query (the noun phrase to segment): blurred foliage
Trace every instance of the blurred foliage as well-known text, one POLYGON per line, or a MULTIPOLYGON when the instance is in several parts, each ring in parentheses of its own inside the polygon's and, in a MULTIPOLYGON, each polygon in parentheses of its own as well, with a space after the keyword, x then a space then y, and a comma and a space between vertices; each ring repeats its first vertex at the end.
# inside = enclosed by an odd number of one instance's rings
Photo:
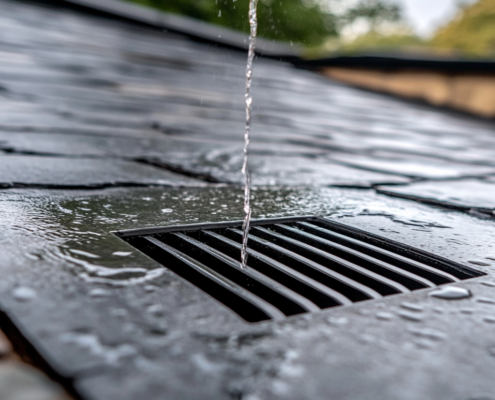
MULTIPOLYGON (((369 21, 371 25, 379 24, 383 21, 392 21, 400 19, 400 9, 386 0, 260 0, 258 6, 258 32, 260 37, 296 43, 310 47, 320 45, 330 37, 338 37, 343 28, 357 20, 362 19, 369 21)), ((184 15, 245 32, 249 32, 247 16, 249 5, 249 0, 126 0, 156 8, 165 11, 184 15)))
POLYGON ((474 4, 462 7, 455 19, 445 26, 439 29, 431 41, 431 45, 437 48, 466 55, 485 56, 495 56, 495 0, 480 0, 474 4))
POLYGON ((339 44, 338 50, 345 53, 381 52, 424 52, 427 43, 422 39, 416 35, 409 29, 402 27, 393 32, 383 32, 372 30, 364 34, 359 36, 353 40, 348 42, 344 42, 339 44))

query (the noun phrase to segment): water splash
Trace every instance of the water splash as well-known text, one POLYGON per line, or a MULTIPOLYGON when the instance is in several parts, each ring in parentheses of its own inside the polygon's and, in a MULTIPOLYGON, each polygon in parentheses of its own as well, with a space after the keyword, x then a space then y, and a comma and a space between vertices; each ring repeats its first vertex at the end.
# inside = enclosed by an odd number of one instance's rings
POLYGON ((246 92, 245 96, 246 106, 246 122, 244 140, 245 138, 244 151, 244 161, 242 169, 245 178, 244 187, 244 208, 245 216, 243 224, 243 236, 241 254, 241 265, 243 269, 247 269, 247 245, 250 226, 251 214, 252 212, 250 202, 251 181, 248 167, 251 124, 251 112, 253 99, 252 98, 251 91, 253 64, 255 53, 257 30, 257 6, 258 0, 250 0, 249 11, 250 36, 246 75, 246 92))

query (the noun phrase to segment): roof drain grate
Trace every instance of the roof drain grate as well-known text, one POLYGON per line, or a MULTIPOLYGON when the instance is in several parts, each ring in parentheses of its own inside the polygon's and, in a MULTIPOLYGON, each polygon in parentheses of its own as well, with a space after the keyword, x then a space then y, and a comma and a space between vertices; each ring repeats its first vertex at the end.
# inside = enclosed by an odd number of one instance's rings
POLYGON ((297 217, 253 221, 249 239, 249 250, 248 269, 244 272, 240 266, 241 231, 242 221, 152 228, 115 232, 118 236, 150 257, 201 289, 250 322, 282 319, 288 316, 404 293, 481 276, 483 273, 424 251, 320 217, 297 217))

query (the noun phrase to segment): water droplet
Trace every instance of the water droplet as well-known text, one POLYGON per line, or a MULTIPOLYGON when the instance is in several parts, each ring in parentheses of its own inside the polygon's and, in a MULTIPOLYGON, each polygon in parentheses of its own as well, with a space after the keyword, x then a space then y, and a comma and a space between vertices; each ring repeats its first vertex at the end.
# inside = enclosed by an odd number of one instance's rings
POLYGON ((13 292, 13 296, 16 300, 21 301, 29 301, 36 297, 36 292, 32 289, 28 287, 21 287, 23 286, 16 288, 13 292))
POLYGON ((153 304, 155 305, 152 305, 147 308, 147 312, 155 316, 163 316, 165 311, 162 305, 158 304, 153 304))
POLYGON ((438 330, 434 329, 427 328, 421 329, 416 328, 412 328, 408 330, 416 336, 427 339, 439 341, 444 340, 447 336, 446 334, 438 330))
POLYGON ((468 262, 472 264, 478 265, 481 266, 491 266, 491 263, 488 263, 484 261, 476 260, 469 260, 468 262))
POLYGON ((474 310, 470 308, 464 308, 459 310, 461 311, 460 312, 464 314, 473 314, 474 310))
POLYGON ((123 358, 127 358, 135 356, 137 352, 136 348, 132 345, 124 343, 114 346, 110 346, 103 344, 99 337, 95 335, 87 333, 69 332, 61 335, 62 342, 74 344, 78 347, 90 352, 93 355, 102 357, 108 364, 116 364, 123 358))
POLYGON ((413 342, 419 347, 425 349, 430 349, 434 347, 435 345, 436 344, 432 341, 428 339, 424 338, 418 338, 413 342))
POLYGON ((410 310, 420 312, 424 310, 424 307, 418 304, 411 303, 407 302, 404 302, 400 304, 400 307, 410 310))
POLYGON ((120 317, 126 316, 127 312, 125 309, 119 308, 114 308, 116 309, 111 309, 110 312, 113 316, 120 317))
POLYGON ((429 293, 429 296, 449 300, 455 300, 467 298, 471 296, 471 292, 469 290, 462 288, 451 286, 447 286, 434 291, 429 293))
POLYGON ((70 252, 74 254, 75 254, 89 258, 95 258, 93 259, 100 258, 100 256, 87 252, 79 250, 73 249, 69 249, 70 252))
POLYGON ((95 289, 90 290, 89 295, 92 297, 106 297, 110 295, 112 293, 108 290, 99 288, 95 288, 95 289))
POLYGON ((394 318, 393 314, 386 312, 378 312, 376 315, 377 318, 381 320, 390 320, 394 318))
POLYGON ((332 324, 339 325, 344 325, 348 323, 348 319, 345 317, 330 317, 326 320, 332 324))
POLYGON ((126 257, 132 254, 132 252, 121 252, 117 251, 117 252, 112 253, 112 255, 122 257, 126 257))
POLYGON ((495 304, 495 299, 485 298, 480 298, 476 300, 478 301, 477 302, 488 304, 495 304))
POLYGON ((483 281, 484 282, 479 282, 483 285, 491 287, 495 287, 495 282, 483 281))
POLYGON ((161 210, 163 214, 164 213, 172 213, 173 211, 173 209, 167 208, 168 209, 163 209, 161 210))
POLYGON ((414 322, 420 322, 423 320, 423 316, 420 314, 410 312, 406 311, 400 311, 398 314, 400 317, 414 322))

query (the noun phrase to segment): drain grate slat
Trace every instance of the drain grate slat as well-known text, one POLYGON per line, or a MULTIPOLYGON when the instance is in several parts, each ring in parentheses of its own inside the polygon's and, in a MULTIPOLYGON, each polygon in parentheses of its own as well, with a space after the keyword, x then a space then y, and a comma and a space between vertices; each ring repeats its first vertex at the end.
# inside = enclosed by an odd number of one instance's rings
MULTIPOLYGON (((302 296, 276 281, 254 269, 250 269, 243 271, 240 267, 240 263, 229 256, 202 242, 190 237, 191 233, 187 232, 186 234, 179 233, 175 234, 192 245, 197 247, 214 256, 217 260, 226 264, 230 267, 241 272, 241 281, 246 275, 263 285, 285 297, 292 301, 293 306, 288 308, 283 299, 278 308, 285 308, 286 315, 293 315, 309 311, 315 311, 319 308, 306 298, 302 296)), ((252 284, 248 282, 245 284, 251 288, 252 284)), ((276 299, 273 304, 277 305, 276 299)))
MULTIPOLYGON (((263 254, 249 248, 248 250, 249 254, 255 256, 250 259, 249 268, 261 268, 265 274, 276 273, 279 282, 286 281, 287 284, 298 286, 298 289, 293 289, 306 296, 310 296, 314 302, 319 304, 321 308, 327 308, 338 305, 349 305, 353 303, 352 301, 341 293, 281 263, 268 257, 263 254), (298 281, 304 285, 297 285, 298 281), (281 276, 277 271, 284 273, 281 276)), ((241 246, 240 239, 238 243, 233 241, 214 232, 207 232, 208 235, 214 235, 218 238, 229 243, 235 243, 236 248, 240 250, 241 246)), ((238 253, 239 258, 240 263, 240 253, 238 253)))
MULTIPOLYGON (((435 268, 393 252, 373 245, 329 230, 313 224, 302 222, 298 222, 294 224, 302 229, 321 237, 363 253, 379 260, 386 262, 423 277, 438 285, 453 282, 461 280, 450 273, 435 268)), ((467 279, 474 276, 465 276, 460 279, 467 279)))
MULTIPOLYGON (((250 268, 253 268, 263 273, 312 301, 322 309, 344 304, 352 304, 352 302, 340 293, 303 274, 256 251, 249 248, 248 251, 250 258, 250 268)), ((212 231, 202 231, 205 241, 213 240, 212 245, 217 245, 223 251, 234 257, 240 262, 240 256, 241 244, 233 241, 212 231)))
MULTIPOLYGON (((249 239, 250 246, 278 261, 314 279, 343 294, 353 302, 357 302, 381 297, 381 295, 373 289, 362 284, 338 272, 320 265, 294 252, 273 243, 250 234, 249 239)), ((226 229, 225 234, 236 239, 240 242, 242 238, 242 231, 239 229, 226 229)))
POLYGON ((366 269, 344 259, 305 243, 282 235, 276 232, 270 231, 262 227, 253 227, 253 233, 259 237, 270 240, 284 248, 288 249, 292 247, 296 249, 298 254, 303 255, 305 258, 313 261, 324 267, 325 265, 330 269, 337 272, 373 289, 377 292, 384 296, 399 293, 407 293, 410 291, 401 284, 366 269))
POLYGON ((149 248, 138 246, 144 252, 156 260, 164 261, 170 266, 175 266, 174 272, 186 279, 230 307, 242 317, 250 322, 254 322, 269 319, 274 319, 276 320, 284 318, 284 314, 280 312, 277 308, 253 294, 249 291, 242 288, 200 263, 177 250, 151 237, 143 238, 155 246, 149 248))
POLYGON ((165 242, 171 246, 192 258, 201 260, 201 263, 217 273, 225 277, 239 286, 251 292, 276 307, 286 315, 293 315, 305 312, 304 308, 279 292, 271 284, 267 279, 261 278, 261 274, 255 274, 252 270, 242 271, 238 263, 230 263, 227 256, 221 257, 207 246, 189 237, 182 233, 171 233, 158 238, 160 241, 165 242))
POLYGON ((435 287, 434 283, 420 276, 387 263, 352 249, 300 230, 298 230, 292 227, 280 224, 274 224, 273 229, 286 235, 287 236, 313 246, 321 246, 328 254, 332 254, 351 262, 356 265, 361 265, 365 268, 400 283, 411 290, 420 289, 428 287, 435 287))
POLYGON ((319 217, 299 217, 253 221, 248 244, 248 269, 242 270, 240 263, 240 252, 242 237, 241 222, 165 227, 115 232, 118 236, 164 266, 190 282, 231 309, 248 322, 283 319, 288 316, 400 294, 484 275, 473 269, 412 247, 319 217))
POLYGON ((446 272, 448 277, 454 277, 454 281, 467 279, 478 276, 479 272, 455 263, 449 261, 407 245, 400 243, 368 233, 364 234, 358 230, 335 222, 328 224, 326 220, 316 220, 309 222, 320 227, 363 242, 393 253, 404 256, 411 261, 415 261, 423 265, 433 267, 435 272, 442 271, 446 272))

